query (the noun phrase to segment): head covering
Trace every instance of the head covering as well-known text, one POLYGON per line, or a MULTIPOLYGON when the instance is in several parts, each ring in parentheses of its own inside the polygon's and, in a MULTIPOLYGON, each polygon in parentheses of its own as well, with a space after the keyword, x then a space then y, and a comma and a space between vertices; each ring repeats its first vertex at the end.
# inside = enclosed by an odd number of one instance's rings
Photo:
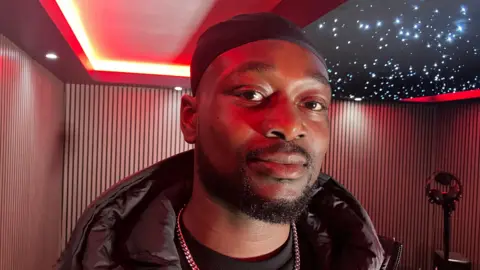
POLYGON ((210 64, 221 54, 232 49, 251 42, 262 40, 281 40, 293 42, 309 50, 316 55, 326 65, 324 59, 316 50, 304 34, 303 30, 291 22, 280 16, 270 13, 256 13, 254 14, 248 14, 238 15, 226 21, 214 25, 205 31, 200 37, 193 55, 190 68, 191 74, 190 78, 193 95, 195 95, 203 74, 210 64))

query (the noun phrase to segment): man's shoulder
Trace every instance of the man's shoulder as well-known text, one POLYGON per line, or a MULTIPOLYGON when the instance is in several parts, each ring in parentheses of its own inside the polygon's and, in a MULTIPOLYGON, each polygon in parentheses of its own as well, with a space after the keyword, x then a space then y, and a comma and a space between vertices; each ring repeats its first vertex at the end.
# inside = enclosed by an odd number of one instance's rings
POLYGON ((88 206, 78 220, 65 249, 57 265, 57 269, 81 269, 78 264, 82 257, 95 252, 96 248, 90 248, 86 246, 94 233, 97 242, 101 242, 97 238, 110 238, 109 233, 114 233, 114 228, 118 227, 118 223, 125 219, 132 212, 142 211, 138 205, 145 205, 163 191, 176 184, 181 179, 187 179, 192 174, 193 168, 193 151, 188 151, 159 162, 151 166, 121 180, 104 192, 88 206), (103 228, 101 232, 92 228, 103 228), (104 234, 99 236, 100 232, 104 234))
POLYGON ((340 253, 335 257, 341 258, 338 263, 335 269, 378 269, 383 261, 384 252, 375 228, 367 212, 362 205, 348 189, 331 177, 327 175, 321 175, 321 187, 313 199, 309 209, 314 212, 311 214, 318 219, 317 223, 322 225, 325 229, 325 233, 329 236, 330 240, 334 246, 341 246, 340 253))

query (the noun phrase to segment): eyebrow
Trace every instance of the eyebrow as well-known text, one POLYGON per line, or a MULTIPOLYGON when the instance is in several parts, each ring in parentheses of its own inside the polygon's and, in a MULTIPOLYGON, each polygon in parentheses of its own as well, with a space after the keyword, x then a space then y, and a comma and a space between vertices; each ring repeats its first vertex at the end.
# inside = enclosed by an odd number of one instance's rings
MULTIPOLYGON (((231 71, 230 75, 237 74, 239 74, 251 72, 262 73, 274 71, 276 69, 274 65, 268 64, 263 62, 255 61, 250 61, 240 65, 231 71)), ((330 86, 329 80, 326 76, 319 72, 311 72, 308 76, 322 84, 329 86, 330 86)))

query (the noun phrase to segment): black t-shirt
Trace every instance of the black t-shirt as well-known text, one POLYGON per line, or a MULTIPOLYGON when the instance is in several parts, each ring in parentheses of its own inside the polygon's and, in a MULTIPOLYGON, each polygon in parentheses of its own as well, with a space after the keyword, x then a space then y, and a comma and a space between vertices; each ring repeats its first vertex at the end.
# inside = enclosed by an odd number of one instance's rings
MULTIPOLYGON (((188 232, 182 223, 182 232, 188 247, 195 262, 200 270, 268 270, 292 270, 294 266, 293 245, 293 238, 291 233, 287 242, 281 247, 276 255, 268 259, 261 261, 254 261, 256 262, 238 260, 221 254, 210 249, 199 242, 188 232)), ((299 234, 301 270, 307 270, 314 269, 313 256, 312 248, 306 239, 299 234)), ((180 246, 178 239, 176 238, 176 244, 180 257, 182 269, 191 269, 180 246)))

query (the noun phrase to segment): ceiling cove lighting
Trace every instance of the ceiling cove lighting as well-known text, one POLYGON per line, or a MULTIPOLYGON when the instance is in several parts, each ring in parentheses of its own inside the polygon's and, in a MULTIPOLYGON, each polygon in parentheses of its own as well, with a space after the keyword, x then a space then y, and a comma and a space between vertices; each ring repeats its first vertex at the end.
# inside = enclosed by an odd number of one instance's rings
POLYGON ((75 36, 83 50, 91 65, 91 69, 95 71, 117 72, 130 73, 153 75, 160 75, 184 77, 190 77, 190 67, 187 65, 179 65, 164 63, 151 63, 127 61, 122 61, 105 59, 98 55, 95 50, 86 31, 80 18, 79 11, 73 0, 55 0, 58 6, 72 30, 75 36))
POLYGON ((475 99, 480 99, 480 89, 476 89, 478 90, 463 91, 459 92, 442 94, 433 96, 425 96, 410 98, 402 99, 402 101, 407 102, 445 102, 458 100, 475 99))

